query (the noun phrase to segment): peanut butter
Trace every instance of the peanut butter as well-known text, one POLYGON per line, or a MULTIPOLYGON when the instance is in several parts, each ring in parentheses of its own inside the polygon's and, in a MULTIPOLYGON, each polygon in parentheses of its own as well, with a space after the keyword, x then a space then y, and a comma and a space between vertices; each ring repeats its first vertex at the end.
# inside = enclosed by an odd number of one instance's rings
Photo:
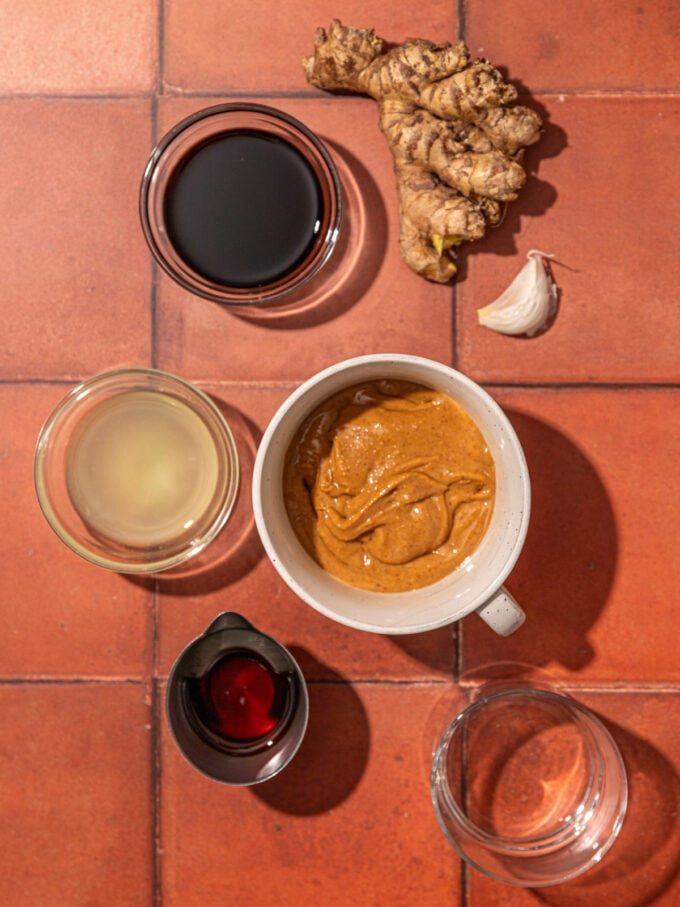
POLYGON ((298 429, 287 452, 284 473, 284 499, 292 527, 305 549, 326 571, 349 584, 372 591, 397 592, 420 588, 439 580, 460 565, 477 548, 492 514, 495 489, 495 465, 480 431, 465 411, 446 394, 404 381, 387 380, 355 385, 335 394, 315 409, 298 429))

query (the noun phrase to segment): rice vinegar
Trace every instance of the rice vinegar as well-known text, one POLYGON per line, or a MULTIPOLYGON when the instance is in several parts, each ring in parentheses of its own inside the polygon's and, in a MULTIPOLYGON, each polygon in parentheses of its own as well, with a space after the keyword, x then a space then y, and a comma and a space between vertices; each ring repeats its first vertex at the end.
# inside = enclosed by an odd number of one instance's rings
POLYGON ((96 406, 84 419, 70 440, 66 458, 67 486, 72 503, 90 530, 109 540, 128 547, 154 548, 189 539, 214 500, 220 472, 216 445, 208 428, 197 414, 181 400, 160 392, 136 390, 120 394, 96 406))

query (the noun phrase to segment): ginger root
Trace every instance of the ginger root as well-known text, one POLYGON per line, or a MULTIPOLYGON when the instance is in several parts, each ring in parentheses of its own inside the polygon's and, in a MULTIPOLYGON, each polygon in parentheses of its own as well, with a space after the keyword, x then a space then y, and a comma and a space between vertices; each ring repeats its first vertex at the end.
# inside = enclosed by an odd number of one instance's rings
POLYGON ((369 95, 379 103, 381 128, 393 153, 400 200, 400 247, 402 258, 417 273, 436 282, 446 283, 457 273, 452 250, 462 242, 481 239, 487 227, 500 222, 502 203, 514 200, 527 177, 520 161, 524 148, 540 138, 541 120, 534 111, 522 106, 508 107, 517 97, 516 89, 504 81, 500 73, 485 60, 471 60, 464 42, 437 44, 421 39, 411 39, 389 51, 373 29, 345 27, 337 19, 332 21, 328 33, 320 27, 316 32, 314 54, 302 60, 306 76, 311 85, 330 91, 351 91, 369 95))

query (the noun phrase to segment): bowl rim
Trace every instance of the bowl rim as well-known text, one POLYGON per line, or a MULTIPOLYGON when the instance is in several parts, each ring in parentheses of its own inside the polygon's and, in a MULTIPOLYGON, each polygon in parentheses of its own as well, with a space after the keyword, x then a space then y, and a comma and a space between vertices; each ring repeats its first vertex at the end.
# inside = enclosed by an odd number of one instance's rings
POLYGON ((331 154, 322 139, 296 117, 280 109, 259 103, 238 101, 212 105, 196 111, 182 119, 163 135, 152 150, 144 169, 139 187, 138 208, 139 218, 146 242, 156 262, 172 280, 192 294, 229 308, 262 309, 278 303, 297 291, 317 275, 330 258, 337 246, 337 242, 344 215, 343 193, 340 178, 331 154), (266 285, 261 294, 252 299, 247 296, 227 295, 236 288, 225 288, 225 295, 210 291, 190 281, 170 264, 157 242, 151 226, 152 220, 149 209, 153 181, 158 166, 165 152, 186 132, 206 120, 230 113, 254 114, 284 123, 296 131, 309 142, 328 172, 330 189, 335 203, 335 216, 329 224, 323 250, 309 270, 303 272, 294 284, 281 286, 273 292, 266 292, 266 285))
MULTIPOLYGON (((349 358, 329 366, 310 377, 287 397, 271 419, 261 439, 255 460, 252 478, 252 504, 257 530, 268 557, 284 582, 307 604, 329 619, 354 629, 385 635, 405 635, 433 630, 450 624, 473 612, 491 598, 501 586, 515 565, 523 547, 528 529, 531 507, 531 487, 526 457, 515 431, 499 404, 476 382, 452 367, 425 357, 395 353, 378 353, 349 358), (382 363, 388 364, 402 362, 434 369, 462 384, 483 400, 493 413, 503 434, 510 442, 520 467, 521 492, 523 504, 516 535, 503 567, 468 604, 449 615, 435 620, 397 626, 389 626, 342 616, 307 593, 305 589, 289 572, 281 562, 264 518, 262 500, 262 482, 264 465, 270 449, 272 439, 289 410, 314 387, 340 372, 349 371, 365 364, 382 363)), ((387 596, 395 593, 378 593, 387 596)))
POLYGON ((238 452, 232 430, 217 406, 205 392, 190 382, 172 373, 160 369, 140 367, 122 367, 101 372, 79 383, 63 395, 48 415, 39 432, 34 454, 33 469, 34 487, 39 506, 47 522, 58 537, 75 553, 90 563, 119 573, 134 574, 147 574, 159 572, 181 564, 201 553, 218 534, 229 519, 237 498, 240 482, 240 468, 238 452), (145 377, 160 378, 179 385, 212 413, 219 428, 229 463, 231 475, 218 516, 197 544, 189 546, 171 556, 139 563, 133 563, 98 554, 79 542, 68 530, 58 518, 51 503, 45 471, 51 437, 61 417, 76 405, 81 394, 89 392, 103 382, 124 376, 131 379, 145 377))
POLYGON ((599 862, 611 848, 619 834, 627 811, 629 794, 626 767, 619 747, 610 731, 597 714, 572 696, 569 690, 542 681, 522 680, 506 680, 484 683, 477 691, 476 698, 458 710, 456 716, 447 726, 437 744, 433 757, 430 775, 430 794, 436 818, 444 836, 462 859, 482 874, 501 882, 522 888, 549 887, 566 882, 583 874, 599 862), (550 851, 556 842, 548 835, 541 839, 519 841, 491 834, 483 830, 464 813, 447 780, 439 784, 439 774, 454 735, 468 717, 498 699, 522 697, 549 701, 577 714, 573 721, 589 720, 603 736, 618 770, 621 784, 618 796, 618 814, 608 838, 582 865, 558 877, 537 882, 520 881, 509 874, 505 875, 484 866, 470 855, 448 827, 442 810, 439 793, 465 833, 478 843, 508 855, 513 852, 537 858, 550 851))

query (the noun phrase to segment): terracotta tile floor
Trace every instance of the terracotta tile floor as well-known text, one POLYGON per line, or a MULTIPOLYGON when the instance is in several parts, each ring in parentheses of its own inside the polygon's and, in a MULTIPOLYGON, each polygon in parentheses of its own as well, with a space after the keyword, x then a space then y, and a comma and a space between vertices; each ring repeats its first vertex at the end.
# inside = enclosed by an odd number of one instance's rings
POLYGON ((538 0, 435 2, 414 6, 368 2, 288 4, 175 0, 102 3, 0 0, 0 236, 4 253, 0 298, 4 330, 0 351, 1 578, 0 769, 2 907, 263 905, 491 907, 501 905, 637 907, 680 904, 680 681, 677 554, 679 426, 678 235, 680 186, 672 152, 678 141, 678 4, 643 0, 544 6, 538 0), (533 479, 534 509, 526 547, 508 585, 529 612, 526 627, 502 641, 473 618, 432 634, 395 639, 358 634, 329 622, 301 604, 278 579, 255 536, 248 487, 258 440, 274 410, 300 379, 349 354, 390 350, 424 355, 456 365, 486 385, 509 414, 525 448, 533 479), (330 143, 341 172, 350 215, 333 307, 270 324, 239 319, 181 291, 153 269, 137 223, 136 198, 141 171, 154 140, 180 118, 207 104, 242 95, 279 106, 304 120, 330 143), (244 480, 234 518, 210 554, 218 564, 195 575, 141 583, 91 568, 60 545, 42 519, 32 492, 31 460, 39 425, 72 380, 118 364, 156 364, 198 381, 216 398, 236 431, 244 480), (632 801, 622 836, 597 871, 569 885, 533 893, 497 885, 461 864, 437 829, 428 794, 429 751, 456 683, 500 661, 515 660, 546 670, 609 722, 627 763, 632 801), (501 228, 464 259, 456 291, 423 283, 400 263, 396 249, 397 218, 391 162, 370 100, 326 97, 305 85, 298 61, 333 14, 358 25, 372 24, 390 41, 416 34, 444 40, 462 34, 534 93, 528 101, 550 116, 543 142, 526 157, 533 176, 501 228), (178 651, 226 608, 238 609, 293 648, 310 682, 311 723, 298 759, 279 778, 255 791, 219 788, 190 769, 170 742, 162 709, 165 678, 178 651), (530 342, 498 337, 477 327, 475 309, 499 293, 531 247, 557 252, 561 308, 552 330, 530 342))
POLYGON ((4 378, 83 377, 111 365, 143 361, 149 356, 149 310, 150 264, 135 212, 139 176, 148 155, 150 132, 150 99, 91 100, 69 99, 0 100, 0 132, 3 151, 0 161, 0 202, 7 215, 0 222, 0 242, 5 252, 0 303, 4 328, 0 352, 0 376, 4 378))

